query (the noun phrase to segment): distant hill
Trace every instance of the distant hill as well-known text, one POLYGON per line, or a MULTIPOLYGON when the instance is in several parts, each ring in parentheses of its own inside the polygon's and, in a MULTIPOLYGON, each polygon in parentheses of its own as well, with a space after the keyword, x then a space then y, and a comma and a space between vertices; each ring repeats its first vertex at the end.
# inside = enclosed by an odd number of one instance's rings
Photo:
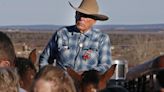
POLYGON ((164 24, 145 24, 141 25, 97 25, 94 27, 104 30, 110 29, 113 30, 158 30, 163 29, 164 31, 164 24))
MULTIPOLYGON (((99 29, 108 31, 119 30, 135 31, 164 31, 164 24, 144 24, 142 25, 95 25, 94 27, 99 29)), ((56 30, 64 25, 14 25, 12 26, 0 26, 0 30, 22 30, 24 31, 29 30, 33 30, 38 31, 36 30, 43 31, 51 31, 56 30)))
POLYGON ((45 30, 50 31, 56 30, 61 27, 63 26, 61 25, 13 25, 9 26, 0 26, 0 29, 3 30, 28 30, 26 31, 31 30, 35 30, 38 31, 36 30, 43 31, 47 31, 45 30))

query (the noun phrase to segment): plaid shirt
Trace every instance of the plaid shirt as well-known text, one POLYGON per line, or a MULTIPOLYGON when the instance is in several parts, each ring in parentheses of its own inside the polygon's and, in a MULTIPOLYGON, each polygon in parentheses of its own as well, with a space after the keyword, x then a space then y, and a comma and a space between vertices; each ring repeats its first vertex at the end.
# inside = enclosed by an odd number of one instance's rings
POLYGON ((55 33, 44 50, 40 57, 39 61, 40 67, 42 67, 48 64, 59 65, 59 66, 64 68, 66 67, 70 67, 74 69, 74 70, 78 72, 94 69, 99 71, 103 73, 104 72, 111 66, 111 59, 110 44, 110 40, 108 35, 98 30, 95 30, 91 29, 84 33, 80 33, 76 26, 70 26, 62 28, 56 32, 55 33))

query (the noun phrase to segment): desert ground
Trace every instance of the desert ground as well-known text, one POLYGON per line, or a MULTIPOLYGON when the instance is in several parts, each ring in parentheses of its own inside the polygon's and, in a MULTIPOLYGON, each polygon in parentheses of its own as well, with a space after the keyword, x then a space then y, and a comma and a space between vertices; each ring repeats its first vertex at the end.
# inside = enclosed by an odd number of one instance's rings
MULTIPOLYGON (((124 31, 118 30, 120 31, 104 31, 108 33, 110 37, 111 43, 112 56, 113 60, 116 59, 123 59, 127 60, 129 65, 134 66, 150 60, 162 54, 164 54, 164 31, 158 32, 136 32, 124 31)), ((17 56, 26 57, 27 57, 31 50, 32 50, 36 48, 37 49, 37 53, 38 59, 40 54, 48 42, 48 41, 52 36, 55 31, 36 31, 38 30, 32 31, 25 31, 21 30, 17 31, 12 31, 0 30, 0 31, 4 31, 11 39, 14 45, 17 56)))

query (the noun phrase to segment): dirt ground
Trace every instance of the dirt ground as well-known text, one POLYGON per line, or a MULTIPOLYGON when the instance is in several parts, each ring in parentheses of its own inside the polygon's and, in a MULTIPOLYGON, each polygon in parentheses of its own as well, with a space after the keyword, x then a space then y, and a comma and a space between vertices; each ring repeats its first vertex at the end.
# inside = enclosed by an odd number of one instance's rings
MULTIPOLYGON (((139 64, 152 59, 153 58, 159 55, 164 54, 164 38, 163 34, 159 33, 136 33, 132 32, 125 33, 125 30, 123 33, 115 31, 115 32, 108 33, 110 37, 112 46, 112 55, 113 59, 122 58, 120 59, 125 59, 127 60, 129 64, 134 65, 139 64)), ((27 57, 30 52, 34 49, 38 50, 37 51, 38 58, 39 58, 40 52, 41 54, 44 48, 47 44, 49 40, 52 36, 54 32, 55 31, 5 31, 7 34, 11 39, 14 45, 17 56, 26 57, 27 57)))

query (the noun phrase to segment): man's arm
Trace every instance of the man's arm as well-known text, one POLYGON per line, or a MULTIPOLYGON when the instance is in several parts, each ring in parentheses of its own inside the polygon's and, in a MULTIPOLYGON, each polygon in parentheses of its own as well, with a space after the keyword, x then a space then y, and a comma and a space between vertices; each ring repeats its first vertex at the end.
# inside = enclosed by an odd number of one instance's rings
POLYGON ((107 34, 103 34, 101 38, 103 39, 100 40, 99 49, 99 54, 98 61, 98 65, 95 69, 103 73, 108 69, 110 68, 112 60, 111 56, 111 52, 110 47, 111 46, 109 36, 107 34))
POLYGON ((46 47, 43 51, 41 55, 40 54, 39 63, 39 68, 40 68, 46 65, 51 64, 53 63, 56 56, 55 56, 56 42, 56 34, 58 33, 55 33, 52 37, 50 41, 48 43, 46 47))

